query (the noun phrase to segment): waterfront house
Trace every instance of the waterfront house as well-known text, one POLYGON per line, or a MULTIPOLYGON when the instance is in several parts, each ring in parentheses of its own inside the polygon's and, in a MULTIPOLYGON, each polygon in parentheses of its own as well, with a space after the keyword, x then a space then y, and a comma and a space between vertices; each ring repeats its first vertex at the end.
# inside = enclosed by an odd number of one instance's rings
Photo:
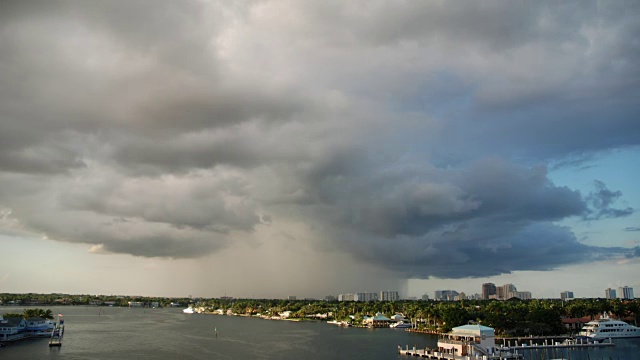
POLYGON ((590 317, 582 317, 580 318, 562 318, 562 323, 566 329, 570 331, 570 332, 577 333, 583 326, 585 324, 592 320, 590 317))
POLYGON ((10 317, 6 318, 0 317, 0 341, 10 341, 20 339, 25 337, 25 331, 27 326, 27 322, 24 318, 20 317, 10 317))
POLYGON ((453 328, 450 333, 442 334, 438 340, 438 348, 440 352, 462 356, 478 354, 485 355, 492 352, 495 347, 495 333, 493 328, 488 327, 477 324, 472 325, 465 325, 453 328))
POLYGON ((26 327, 25 331, 27 335, 34 335, 49 330, 53 329, 54 325, 52 321, 45 319, 41 317, 31 317, 26 320, 26 327))
POLYGON ((377 313, 376 316, 372 317, 368 317, 363 319, 363 325, 369 326, 372 327, 389 327, 389 326, 393 321, 389 318, 380 313, 377 313))

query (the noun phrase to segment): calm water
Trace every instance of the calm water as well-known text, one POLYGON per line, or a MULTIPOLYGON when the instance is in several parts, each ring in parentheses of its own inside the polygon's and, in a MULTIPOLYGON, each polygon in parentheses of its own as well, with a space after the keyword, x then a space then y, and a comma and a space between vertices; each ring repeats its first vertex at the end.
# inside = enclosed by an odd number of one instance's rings
MULTIPOLYGON (((210 315, 188 315, 177 309, 102 308, 102 315, 97 307, 51 307, 54 313, 63 313, 65 321, 65 333, 61 349, 49 349, 47 339, 31 339, 10 343, 0 350, 0 359, 119 359, 275 359, 303 359, 307 360, 346 359, 399 359, 408 360, 413 358, 397 354, 397 344, 421 347, 436 345, 437 338, 430 336, 410 333, 397 329, 365 329, 343 328, 319 322, 301 322, 273 321, 251 318, 210 315), (216 327, 219 334, 215 338, 216 327)), ((588 359, 640 359, 640 339, 616 341, 616 347, 564 352, 548 353, 534 352, 526 355, 530 359, 568 358, 577 360, 588 359)), ((22 312, 23 308, 0 307, 0 313, 11 312, 22 312)))

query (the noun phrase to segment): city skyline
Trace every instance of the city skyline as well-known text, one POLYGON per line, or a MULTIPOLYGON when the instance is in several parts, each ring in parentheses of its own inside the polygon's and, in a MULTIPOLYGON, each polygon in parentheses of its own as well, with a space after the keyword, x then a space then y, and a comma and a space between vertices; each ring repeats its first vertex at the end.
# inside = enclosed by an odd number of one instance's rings
POLYGON ((291 295, 317 298, 354 289, 393 289, 405 297, 420 297, 426 290, 450 289, 476 294, 481 283, 514 284, 541 298, 557 297, 569 284, 576 297, 601 297, 605 288, 640 287, 640 166, 639 85, 640 63, 635 45, 640 4, 611 1, 510 3, 387 2, 183 1, 144 0, 133 2, 12 2, 0 5, 0 238, 4 256, 0 265, 0 292, 145 294, 151 296, 224 296, 274 298, 291 295))

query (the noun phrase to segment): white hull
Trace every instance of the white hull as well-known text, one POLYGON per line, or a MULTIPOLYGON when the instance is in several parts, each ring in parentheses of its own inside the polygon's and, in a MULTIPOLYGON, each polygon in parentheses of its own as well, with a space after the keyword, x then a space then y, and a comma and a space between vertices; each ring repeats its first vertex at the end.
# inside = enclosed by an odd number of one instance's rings
POLYGON ((390 328, 412 328, 412 324, 408 323, 400 322, 393 324, 390 325, 390 328))
POLYGON ((616 339, 625 338, 636 338, 640 337, 640 332, 636 331, 635 333, 625 334, 612 334, 610 333, 596 334, 584 332, 581 331, 578 335, 580 336, 584 336, 594 340, 616 339))
POLYGON ((640 328, 634 326, 622 321, 612 319, 605 315, 602 318, 588 322, 577 335, 586 337, 598 341, 606 339, 635 338, 640 337, 640 328))

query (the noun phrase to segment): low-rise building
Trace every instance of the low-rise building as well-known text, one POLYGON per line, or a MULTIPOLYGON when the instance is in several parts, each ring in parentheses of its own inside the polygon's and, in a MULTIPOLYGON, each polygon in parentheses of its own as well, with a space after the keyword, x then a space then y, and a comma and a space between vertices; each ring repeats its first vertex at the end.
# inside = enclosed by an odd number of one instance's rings
POLYGON ((574 297, 574 295, 572 291, 564 291, 560 293, 561 300, 565 301, 569 299, 573 299, 574 297))
POLYGON ((454 354, 458 356, 472 356, 478 354, 477 349, 481 348, 484 353, 491 353, 493 348, 495 348, 495 330, 492 328, 476 324, 474 325, 465 325, 453 328, 451 332, 446 334, 442 334, 437 343, 439 351, 449 354, 454 354))
POLYGON ((582 328, 584 324, 588 323, 592 319, 589 317, 582 317, 580 318, 562 318, 562 323, 565 328, 571 332, 577 333, 582 328))
POLYGON ((0 341, 10 341, 19 339, 24 338, 27 326, 27 322, 24 318, 20 317, 10 317, 4 318, 0 316, 0 341))
POLYGON ((373 317, 369 317, 364 319, 363 322, 364 325, 378 328, 379 327, 389 327, 389 326, 393 321, 389 318, 380 313, 378 313, 373 317))

